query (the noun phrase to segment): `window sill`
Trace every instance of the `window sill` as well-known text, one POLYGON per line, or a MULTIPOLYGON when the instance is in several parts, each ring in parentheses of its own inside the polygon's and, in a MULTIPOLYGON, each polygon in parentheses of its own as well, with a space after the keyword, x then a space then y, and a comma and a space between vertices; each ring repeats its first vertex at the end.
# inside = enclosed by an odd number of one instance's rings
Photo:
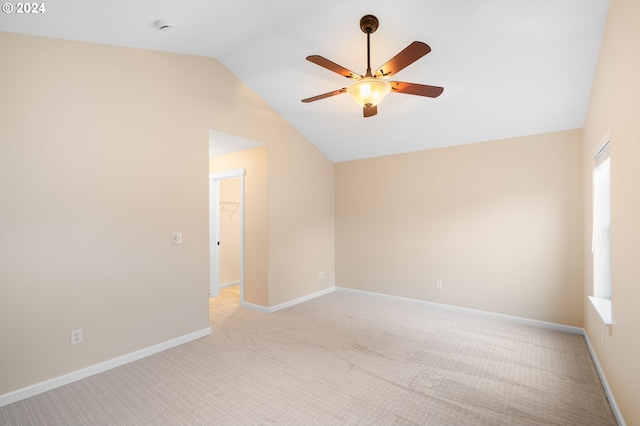
POLYGON ((589 297, 590 301, 598 313, 605 325, 610 326, 613 324, 612 319, 611 299, 606 299, 590 296, 589 297))

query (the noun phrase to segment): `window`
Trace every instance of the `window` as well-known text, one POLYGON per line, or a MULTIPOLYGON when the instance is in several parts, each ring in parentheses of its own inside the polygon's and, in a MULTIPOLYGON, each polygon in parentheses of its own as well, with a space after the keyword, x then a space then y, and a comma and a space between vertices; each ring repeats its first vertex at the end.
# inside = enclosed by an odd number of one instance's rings
POLYGON ((611 314, 611 176, 610 143, 607 137, 603 146, 597 151, 594 161, 593 186, 593 229, 592 242, 593 264, 593 294, 591 300, 605 323, 610 325, 612 321, 611 314))

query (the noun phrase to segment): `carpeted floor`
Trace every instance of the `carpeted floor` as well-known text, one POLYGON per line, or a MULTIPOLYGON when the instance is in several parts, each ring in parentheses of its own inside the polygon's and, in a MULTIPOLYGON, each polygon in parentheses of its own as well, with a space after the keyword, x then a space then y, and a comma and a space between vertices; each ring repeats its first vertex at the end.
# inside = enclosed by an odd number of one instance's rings
POLYGON ((467 314, 435 310, 420 304, 335 292, 269 315, 239 307, 237 288, 227 288, 220 298, 210 300, 212 335, 144 359, 22 401, 0 408, 1 425, 372 425, 559 425, 602 426, 617 425, 582 336, 467 314))

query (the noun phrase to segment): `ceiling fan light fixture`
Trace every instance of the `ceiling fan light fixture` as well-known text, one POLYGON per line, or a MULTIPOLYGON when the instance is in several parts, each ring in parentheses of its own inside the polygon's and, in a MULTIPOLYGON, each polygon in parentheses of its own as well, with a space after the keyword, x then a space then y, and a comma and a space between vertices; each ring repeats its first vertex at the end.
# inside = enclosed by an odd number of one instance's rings
POLYGON ((391 86, 387 82, 375 77, 371 77, 367 76, 355 82, 347 88, 347 92, 361 107, 370 107, 378 105, 391 90, 391 86))

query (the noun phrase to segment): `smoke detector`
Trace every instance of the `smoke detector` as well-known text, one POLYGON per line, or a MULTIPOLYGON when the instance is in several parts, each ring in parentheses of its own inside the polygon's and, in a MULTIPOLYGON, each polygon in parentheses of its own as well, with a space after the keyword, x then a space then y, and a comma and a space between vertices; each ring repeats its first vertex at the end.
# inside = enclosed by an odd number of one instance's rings
POLYGON ((160 31, 167 32, 173 29, 173 28, 167 19, 160 19, 154 22, 156 26, 160 31))

